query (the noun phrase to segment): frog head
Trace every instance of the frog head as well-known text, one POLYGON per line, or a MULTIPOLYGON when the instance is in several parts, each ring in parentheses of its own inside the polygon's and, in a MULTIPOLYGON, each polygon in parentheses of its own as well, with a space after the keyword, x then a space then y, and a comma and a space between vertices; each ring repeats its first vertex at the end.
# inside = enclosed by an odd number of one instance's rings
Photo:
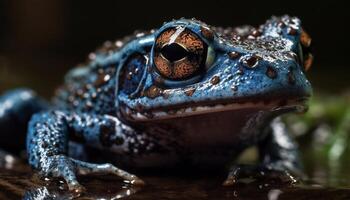
POLYGON ((141 37, 135 42, 129 45, 128 51, 134 50, 122 65, 118 73, 117 105, 121 118, 133 121, 148 121, 182 117, 248 108, 267 109, 284 108, 282 107, 304 108, 306 101, 312 92, 311 86, 305 75, 306 70, 311 66, 312 56, 308 51, 311 40, 301 27, 299 19, 286 16, 281 17, 274 17, 258 28, 247 26, 232 28, 223 28, 211 26, 197 20, 180 19, 166 23, 159 29, 146 36, 141 37), (142 45, 141 49, 138 45, 142 45))

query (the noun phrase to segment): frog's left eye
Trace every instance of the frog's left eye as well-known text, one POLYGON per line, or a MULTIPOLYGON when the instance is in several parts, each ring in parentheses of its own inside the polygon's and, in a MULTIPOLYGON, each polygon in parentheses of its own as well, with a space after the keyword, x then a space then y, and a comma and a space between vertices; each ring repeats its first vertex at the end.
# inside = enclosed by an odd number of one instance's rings
POLYGON ((188 29, 181 27, 177 27, 175 28, 171 28, 164 31, 160 34, 156 40, 153 57, 155 67, 158 72, 163 76, 168 79, 177 80, 181 80, 193 77, 205 69, 207 65, 212 64, 207 61, 212 62, 213 58, 213 52, 204 41, 200 38, 194 33, 188 29))

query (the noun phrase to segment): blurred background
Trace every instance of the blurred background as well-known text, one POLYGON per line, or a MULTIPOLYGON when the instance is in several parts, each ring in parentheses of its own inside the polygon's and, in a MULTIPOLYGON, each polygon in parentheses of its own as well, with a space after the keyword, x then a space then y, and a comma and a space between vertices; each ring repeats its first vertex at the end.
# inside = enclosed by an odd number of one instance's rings
POLYGON ((300 17, 304 27, 313 39, 315 62, 308 76, 316 89, 333 93, 342 93, 349 85, 348 77, 349 69, 347 54, 349 52, 348 45, 349 12, 345 2, 335 1, 321 1, 314 3, 303 1, 274 2, 230 1, 219 0, 211 1, 159 1, 155 2, 147 1, 112 1, 52 0, 48 1, 32 0, 12 1, 0 0, 0 93, 8 89, 21 86, 33 88, 41 95, 48 97, 52 95, 54 88, 60 84, 66 71, 81 62, 85 61, 87 54, 107 40, 113 40, 134 32, 139 29, 148 29, 160 27, 164 21, 184 17, 190 18, 194 17, 204 21, 209 24, 220 26, 233 26, 245 24, 258 25, 262 23, 272 15, 287 14, 300 17))

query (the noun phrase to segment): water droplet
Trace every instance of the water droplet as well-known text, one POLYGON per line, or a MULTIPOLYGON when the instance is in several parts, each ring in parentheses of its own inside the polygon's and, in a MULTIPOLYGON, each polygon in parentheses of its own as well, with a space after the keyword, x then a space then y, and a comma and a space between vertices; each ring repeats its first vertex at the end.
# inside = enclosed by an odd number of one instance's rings
POLYGON ((236 85, 232 85, 234 86, 231 86, 231 88, 234 92, 238 91, 238 87, 236 85))

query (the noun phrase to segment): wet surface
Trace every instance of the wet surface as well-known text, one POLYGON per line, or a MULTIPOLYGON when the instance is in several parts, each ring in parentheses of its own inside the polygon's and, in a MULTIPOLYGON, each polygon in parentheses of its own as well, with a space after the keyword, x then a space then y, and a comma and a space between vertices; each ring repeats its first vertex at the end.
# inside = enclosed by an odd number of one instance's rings
POLYGON ((199 172, 188 172, 181 175, 178 174, 168 175, 165 171, 157 173, 140 175, 147 183, 144 187, 134 187, 125 183, 116 177, 105 175, 84 176, 79 178, 81 182, 87 189, 86 193, 79 195, 68 192, 64 182, 60 180, 46 181, 38 178, 25 163, 21 163, 16 165, 13 169, 0 168, 0 199, 68 199, 72 198, 81 199, 118 199, 122 198, 127 199, 266 199, 270 200, 285 199, 350 199, 350 189, 345 187, 322 186, 314 182, 291 184, 289 181, 280 179, 275 176, 264 176, 257 179, 249 178, 243 179, 233 187, 225 187, 221 186, 222 182, 226 175, 221 173, 217 174, 212 173, 206 174, 199 172))

